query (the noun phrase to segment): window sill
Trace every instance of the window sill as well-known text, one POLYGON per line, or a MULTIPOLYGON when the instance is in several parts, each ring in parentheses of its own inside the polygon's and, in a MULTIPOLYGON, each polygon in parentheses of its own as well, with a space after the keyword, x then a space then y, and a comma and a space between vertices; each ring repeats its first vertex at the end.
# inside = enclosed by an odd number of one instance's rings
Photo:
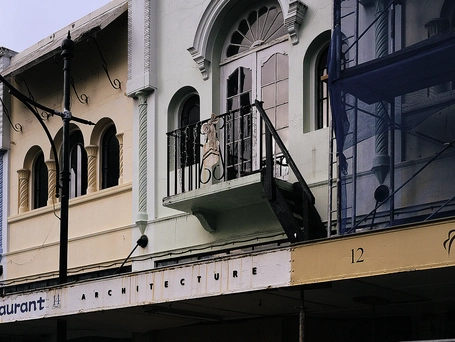
MULTIPOLYGON (((121 193, 128 192, 132 191, 132 182, 124 184, 101 190, 88 194, 74 198, 70 199, 69 204, 69 208, 80 205, 95 201, 101 199, 114 196, 121 193)), ((8 217, 8 223, 14 223, 26 219, 54 212, 55 211, 60 210, 60 202, 56 202, 55 205, 48 205, 45 207, 30 210, 24 213, 20 214, 12 215, 8 217)))

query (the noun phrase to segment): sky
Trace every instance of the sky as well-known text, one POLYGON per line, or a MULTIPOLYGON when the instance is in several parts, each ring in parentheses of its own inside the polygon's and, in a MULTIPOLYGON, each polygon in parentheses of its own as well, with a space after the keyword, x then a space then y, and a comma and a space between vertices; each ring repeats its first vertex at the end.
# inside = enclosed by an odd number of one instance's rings
POLYGON ((110 0, 0 0, 0 45, 16 52, 20 52, 80 18, 110 2, 110 0))

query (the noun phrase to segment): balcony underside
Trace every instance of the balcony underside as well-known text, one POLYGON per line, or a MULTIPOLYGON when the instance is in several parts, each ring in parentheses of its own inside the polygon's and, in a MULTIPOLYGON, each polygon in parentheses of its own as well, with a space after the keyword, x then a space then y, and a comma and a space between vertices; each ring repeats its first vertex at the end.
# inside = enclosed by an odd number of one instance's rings
POLYGON ((250 175, 210 185, 186 192, 163 198, 163 206, 182 211, 196 216, 201 222, 206 230, 213 232, 217 228, 215 223, 217 213, 241 207, 243 207, 259 203, 267 203, 261 181, 261 175, 259 172, 250 175))

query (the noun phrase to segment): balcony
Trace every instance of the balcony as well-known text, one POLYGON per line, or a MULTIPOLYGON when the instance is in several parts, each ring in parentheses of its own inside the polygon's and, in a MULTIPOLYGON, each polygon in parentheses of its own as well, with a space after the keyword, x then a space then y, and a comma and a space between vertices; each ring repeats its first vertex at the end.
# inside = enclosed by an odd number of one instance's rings
POLYGON ((164 206, 195 215, 207 231, 214 232, 216 228, 216 216, 221 212, 260 203, 273 211, 291 241, 299 241, 326 235, 321 220, 314 206, 314 197, 294 163, 279 134, 272 125, 260 102, 252 106, 248 106, 217 116, 213 115, 210 119, 167 133, 168 148, 167 185, 167 196, 163 200, 164 206), (288 179, 298 179, 295 184, 288 183, 288 179), (314 228, 310 227, 310 221, 314 224, 314 228))

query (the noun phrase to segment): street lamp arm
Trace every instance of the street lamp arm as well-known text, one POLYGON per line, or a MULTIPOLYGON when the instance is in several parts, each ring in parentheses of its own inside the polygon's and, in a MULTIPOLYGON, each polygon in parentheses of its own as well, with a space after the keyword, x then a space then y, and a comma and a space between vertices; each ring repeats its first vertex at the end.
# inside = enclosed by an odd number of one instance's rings
POLYGON ((49 141, 54 155, 56 166, 56 197, 59 198, 59 191, 60 185, 58 181, 59 166, 57 150, 51 135, 48 129, 39 114, 34 107, 38 108, 52 114, 60 114, 55 110, 47 107, 40 104, 29 98, 23 94, 13 86, 0 74, 0 80, 9 90, 11 94, 19 100, 35 115, 46 134, 49 141))
POLYGON ((33 108, 31 104, 27 102, 23 102, 26 107, 33 113, 38 120, 46 134, 47 137, 51 145, 52 151, 53 152, 56 166, 56 172, 55 176, 56 180, 56 190, 55 188, 56 193, 55 195, 58 199, 59 195, 59 191, 60 185, 58 177, 59 171, 60 170, 59 165, 57 150, 54 142, 50 133, 48 129, 41 118, 38 112, 33 108))
POLYGON ((80 123, 88 125, 95 125, 95 123, 91 122, 91 121, 80 118, 73 116, 72 115, 71 120, 73 120, 80 123))

